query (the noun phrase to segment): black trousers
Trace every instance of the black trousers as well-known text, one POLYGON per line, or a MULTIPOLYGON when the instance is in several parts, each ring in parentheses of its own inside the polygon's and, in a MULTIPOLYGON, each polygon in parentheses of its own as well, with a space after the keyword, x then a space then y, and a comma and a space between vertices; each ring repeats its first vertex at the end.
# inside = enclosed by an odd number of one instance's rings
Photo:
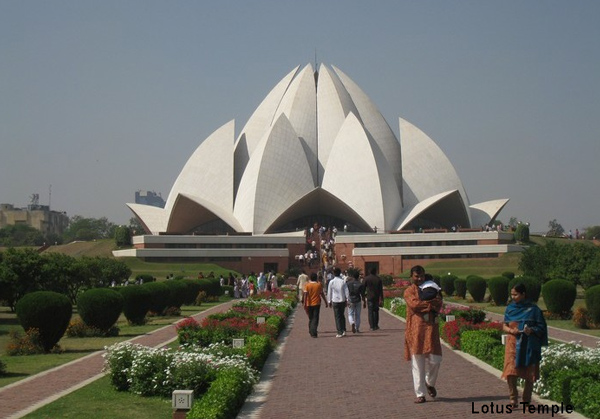
POLYGON ((318 329, 320 314, 320 305, 315 305, 317 306, 308 306, 309 327, 309 331, 310 335, 316 337, 318 334, 318 329))
POLYGON ((368 318, 369 324, 371 329, 375 329, 379 328, 378 323, 379 325, 379 302, 374 300, 368 300, 367 303, 368 318))
POLYGON ((335 319, 337 334, 343 334, 346 330, 345 314, 346 302, 335 303, 334 301, 333 305, 334 319, 335 319))

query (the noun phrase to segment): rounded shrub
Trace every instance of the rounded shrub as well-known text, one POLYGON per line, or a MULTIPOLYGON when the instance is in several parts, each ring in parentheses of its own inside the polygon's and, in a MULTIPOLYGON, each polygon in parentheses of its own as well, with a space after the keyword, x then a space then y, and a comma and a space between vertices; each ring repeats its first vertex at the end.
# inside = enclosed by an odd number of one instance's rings
POLYGON ((488 285, 491 297, 494 302, 498 306, 502 306, 506 305, 509 297, 509 278, 505 276, 497 276, 499 277, 494 277, 489 280, 488 285))
POLYGON ((575 301, 577 292, 576 287, 573 283, 562 279, 555 279, 545 283, 542 287, 542 295, 548 311, 552 313, 560 314, 569 313, 571 310, 575 301))
POLYGON ((168 287, 169 291, 169 295, 167 305, 167 307, 173 307, 180 308, 184 303, 187 298, 188 286, 181 280, 168 280, 163 283, 168 287))
POLYGON ((522 283, 526 289, 526 298, 532 301, 537 303, 539 299, 541 292, 541 282, 538 278, 531 276, 523 276, 521 277, 517 277, 509 281, 508 289, 509 291, 517 285, 522 283))
POLYGON ((150 292, 149 305, 149 311, 161 316, 167 307, 169 300, 169 294, 170 292, 168 286, 163 282, 153 282, 141 285, 150 292))
POLYGON ((596 324, 600 324, 600 284, 589 288, 585 292, 585 298, 586 306, 588 313, 592 320, 596 324))
POLYGON ((470 294, 475 302, 482 302, 484 299, 487 286, 487 283, 485 279, 479 276, 472 275, 467 278, 467 289, 470 294))
POLYGON ((514 278, 515 278, 515 273, 510 271, 506 271, 501 274, 501 275, 511 280, 514 278))
POLYGON ((441 277, 440 282, 441 280, 441 285, 440 285, 445 295, 449 296, 453 295, 455 291, 455 287, 454 283, 457 278, 457 276, 452 274, 448 274, 441 277))
POLYGON ((123 309, 124 299, 120 293, 110 288, 94 288, 86 291, 77 297, 77 307, 79 315, 85 324, 103 331, 108 331, 117 321, 123 309))
POLYGON ((72 306, 68 297, 59 293, 48 291, 39 291, 27 294, 20 299, 16 305, 16 315, 21 325, 26 331, 33 328, 39 330, 40 341, 45 352, 50 352, 63 336, 69 324, 72 314, 72 306))
MULTIPOLYGON (((194 305, 197 297, 200 291, 202 291, 202 284, 201 280, 195 279, 182 279, 178 280, 185 284, 187 289, 186 291, 185 298, 183 304, 186 305, 194 305)), ((233 293, 230 294, 233 295, 233 293)))
POLYGON ((150 291, 142 286, 127 286, 118 288, 120 294, 123 296, 123 313, 130 324, 139 325, 145 324, 145 318, 150 306, 150 291))
POLYGON ((466 299, 467 287, 466 283, 467 283, 466 279, 462 278, 457 278, 454 282, 455 292, 456 296, 457 296, 463 299, 466 299))
POLYGON ((139 274, 135 277, 135 281, 140 284, 148 283, 157 281, 156 280, 156 278, 149 274, 139 274))

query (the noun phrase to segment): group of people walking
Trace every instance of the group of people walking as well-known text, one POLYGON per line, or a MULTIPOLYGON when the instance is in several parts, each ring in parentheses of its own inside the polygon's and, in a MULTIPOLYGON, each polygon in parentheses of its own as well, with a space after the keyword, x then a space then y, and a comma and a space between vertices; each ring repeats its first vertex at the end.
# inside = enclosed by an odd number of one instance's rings
POLYGON ((383 306, 384 299, 382 282, 373 269, 363 281, 360 281, 358 271, 348 277, 345 281, 342 277, 340 268, 334 268, 332 279, 326 282, 315 273, 311 274, 310 278, 303 272, 298 279, 298 291, 301 295, 302 304, 309 318, 309 335, 314 338, 318 337, 318 330, 321 302, 325 301, 325 307, 333 308, 336 330, 336 338, 346 337, 347 328, 346 317, 346 308, 348 308, 348 321, 352 333, 361 333, 361 315, 362 309, 367 309, 368 319, 370 330, 379 330, 379 308, 383 306))
MULTIPOLYGON (((406 305, 406 324, 404 348, 405 359, 411 363, 414 391, 416 396, 415 403, 419 404, 427 402, 426 395, 434 399, 437 395, 436 383, 442 359, 442 350, 439 329, 439 318, 443 303, 441 291, 421 265, 412 267, 410 274, 411 282, 403 294, 406 305)), ((310 278, 304 273, 298 278, 298 290, 301 295, 302 303, 309 319, 309 335, 317 339, 321 302, 333 309, 337 339, 347 335, 345 311, 348 306, 348 321, 353 333, 361 333, 361 309, 367 309, 369 325, 372 331, 379 329, 379 308, 383 306, 384 299, 382 282, 374 269, 361 282, 357 273, 346 280, 342 279, 340 268, 335 268, 333 279, 325 284, 317 274, 311 274, 310 278)), ((541 358, 541 347, 548 344, 547 326, 541 311, 533 302, 527 299, 527 290, 523 284, 518 284, 511 289, 512 302, 506 308, 502 330, 507 334, 502 378, 507 379, 511 408, 517 408, 519 404, 517 382, 519 377, 525 380, 521 404, 530 404, 534 380, 539 379, 539 365, 541 358)))

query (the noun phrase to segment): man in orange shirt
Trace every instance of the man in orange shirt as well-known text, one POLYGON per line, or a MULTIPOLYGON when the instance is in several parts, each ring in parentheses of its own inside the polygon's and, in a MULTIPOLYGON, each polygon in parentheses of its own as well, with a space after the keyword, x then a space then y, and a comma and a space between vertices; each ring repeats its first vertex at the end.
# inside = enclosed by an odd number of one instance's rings
POLYGON ((317 273, 312 273, 309 280, 304 289, 302 300, 303 305, 309 317, 309 332, 312 338, 318 338, 318 328, 320 312, 321 300, 325 301, 326 308, 327 306, 327 300, 321 283, 317 281, 317 273))

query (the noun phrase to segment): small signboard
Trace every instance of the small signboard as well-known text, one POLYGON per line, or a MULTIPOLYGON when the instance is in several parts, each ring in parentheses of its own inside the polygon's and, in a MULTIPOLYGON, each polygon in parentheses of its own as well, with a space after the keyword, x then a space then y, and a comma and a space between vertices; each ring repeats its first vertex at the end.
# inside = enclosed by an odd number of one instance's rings
POLYGON ((233 348, 240 348, 244 347, 245 343, 243 338, 234 338, 232 344, 233 348))
POLYGON ((456 321, 455 320, 455 316, 453 315, 447 315, 446 318, 446 322, 456 321))
POLYGON ((257 324, 261 324, 265 323, 266 320, 265 317, 264 317, 260 316, 262 317, 257 317, 256 322, 257 320, 257 324))

